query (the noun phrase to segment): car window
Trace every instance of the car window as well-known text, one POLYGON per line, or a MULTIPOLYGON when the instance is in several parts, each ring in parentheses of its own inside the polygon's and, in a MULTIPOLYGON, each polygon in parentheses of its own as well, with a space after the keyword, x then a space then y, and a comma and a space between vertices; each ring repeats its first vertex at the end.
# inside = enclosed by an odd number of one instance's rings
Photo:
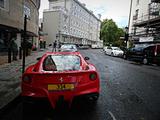
POLYGON ((43 63, 43 69, 46 71, 57 71, 57 68, 55 63, 51 57, 52 56, 48 56, 48 58, 47 56, 43 63))
POLYGON ((107 47, 107 49, 111 49, 111 47, 107 47))
POLYGON ((119 48, 111 48, 114 50, 122 50, 119 48))
MULTIPOLYGON (((56 69, 56 71, 69 71, 80 70, 80 57, 79 57, 75 55, 52 55, 48 58, 52 58, 50 59, 55 63, 56 69)), ((51 70, 51 72, 53 68, 51 67, 52 68, 51 70)), ((44 63, 45 65, 45 62, 44 63)))

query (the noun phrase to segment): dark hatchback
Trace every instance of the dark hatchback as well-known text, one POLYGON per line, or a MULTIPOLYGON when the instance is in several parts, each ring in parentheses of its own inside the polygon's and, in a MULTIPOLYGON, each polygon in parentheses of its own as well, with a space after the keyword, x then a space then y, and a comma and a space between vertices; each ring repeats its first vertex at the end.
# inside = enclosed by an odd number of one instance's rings
POLYGON ((151 63, 155 64, 160 65, 160 44, 156 44, 154 45, 144 46, 140 46, 128 49, 125 51, 124 56, 125 59, 129 59, 134 61, 138 61, 144 64, 148 64, 151 63))

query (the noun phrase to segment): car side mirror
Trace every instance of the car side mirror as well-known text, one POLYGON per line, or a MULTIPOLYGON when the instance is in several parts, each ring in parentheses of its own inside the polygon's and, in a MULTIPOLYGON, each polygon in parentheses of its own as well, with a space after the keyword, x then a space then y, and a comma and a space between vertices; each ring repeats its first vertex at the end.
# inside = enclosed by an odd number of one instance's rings
POLYGON ((38 57, 37 60, 38 61, 42 58, 40 57, 38 57))
POLYGON ((90 60, 90 58, 88 57, 83 58, 86 60, 90 60))

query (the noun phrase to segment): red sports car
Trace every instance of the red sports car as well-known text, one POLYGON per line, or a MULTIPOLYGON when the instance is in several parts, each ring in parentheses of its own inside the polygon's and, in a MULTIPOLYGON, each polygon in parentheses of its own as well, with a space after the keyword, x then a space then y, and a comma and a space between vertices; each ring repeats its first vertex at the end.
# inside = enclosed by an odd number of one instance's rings
POLYGON ((94 65, 87 62, 89 58, 87 57, 83 58, 81 54, 78 52, 48 52, 40 58, 38 62, 34 65, 29 66, 26 70, 24 74, 23 73, 21 88, 22 86, 22 93, 21 95, 25 97, 34 99, 36 98, 40 99, 41 98, 47 98, 51 104, 53 108, 55 108, 58 101, 63 101, 68 103, 70 106, 74 98, 81 96, 94 101, 97 101, 99 96, 100 89, 99 76, 94 65))

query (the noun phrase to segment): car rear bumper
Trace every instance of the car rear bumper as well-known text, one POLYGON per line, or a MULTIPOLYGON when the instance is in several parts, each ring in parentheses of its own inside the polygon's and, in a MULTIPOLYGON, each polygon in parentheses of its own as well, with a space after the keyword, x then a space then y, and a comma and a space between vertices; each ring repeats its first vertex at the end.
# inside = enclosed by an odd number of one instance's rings
POLYGON ((123 55, 123 53, 115 53, 114 56, 118 57, 122 57, 123 55))
POLYGON ((49 91, 43 88, 34 87, 27 84, 23 84, 22 87, 22 92, 21 96, 25 97, 29 97, 34 99, 35 97, 36 99, 43 98, 47 98, 49 101, 53 108, 55 108, 57 104, 59 101, 64 102, 64 101, 68 103, 69 105, 70 106, 71 106, 73 99, 77 98, 78 97, 82 97, 80 96, 87 98, 88 98, 96 94, 99 94, 99 86, 98 84, 96 88, 95 85, 96 84, 92 84, 84 86, 80 86, 71 91, 49 91))

